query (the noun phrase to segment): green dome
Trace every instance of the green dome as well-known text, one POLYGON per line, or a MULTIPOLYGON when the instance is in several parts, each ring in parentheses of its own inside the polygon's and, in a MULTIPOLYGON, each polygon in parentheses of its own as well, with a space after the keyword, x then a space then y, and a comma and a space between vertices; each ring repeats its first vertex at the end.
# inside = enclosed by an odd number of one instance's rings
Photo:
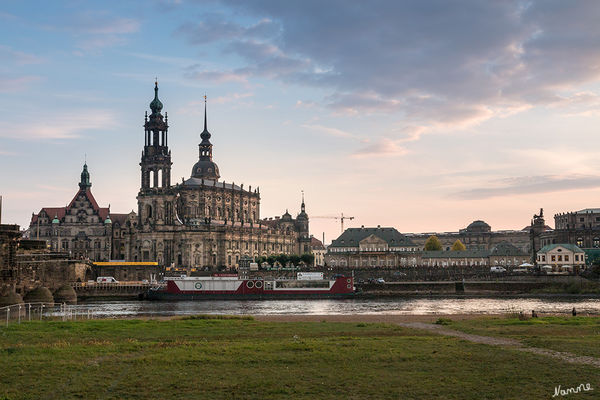
POLYGON ((112 224, 112 222, 109 216, 107 216, 106 220, 103 222, 106 224, 112 224))
POLYGON ((52 219, 52 224, 59 224, 60 222, 56 215, 55 216, 53 220, 52 219))

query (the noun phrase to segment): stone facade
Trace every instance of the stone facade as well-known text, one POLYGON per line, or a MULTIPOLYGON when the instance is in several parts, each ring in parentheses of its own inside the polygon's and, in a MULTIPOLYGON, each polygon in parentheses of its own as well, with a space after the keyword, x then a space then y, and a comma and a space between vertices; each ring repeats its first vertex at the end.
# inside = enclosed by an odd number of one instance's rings
POLYGON ((3 287, 13 283, 15 277, 16 253, 17 255, 18 240, 21 235, 19 228, 19 225, 4 225, 0 225, 0 292, 3 287))
POLYGON ((158 98, 158 88, 155 84, 155 97, 150 106, 152 112, 145 122, 145 143, 140 164, 142 172, 141 187, 138 196, 137 230, 125 258, 132 261, 156 261, 162 265, 189 268, 236 268, 243 256, 256 257, 274 254, 301 254, 310 252, 310 239, 308 233, 308 217, 302 200, 301 211, 295 219, 287 212, 280 218, 264 220, 260 214, 260 189, 219 181, 220 173, 217 164, 213 161, 211 135, 207 128, 206 103, 205 108, 204 129, 200 135, 199 160, 192 168, 191 176, 174 185, 170 185, 171 152, 168 148, 168 126, 161 113, 162 104, 158 98))
POLYGON ((137 197, 138 211, 127 214, 114 214, 107 208, 99 207, 91 192, 91 184, 86 164, 82 173, 78 191, 67 207, 45 207, 37 214, 33 214, 29 230, 32 238, 46 240, 51 250, 67 252, 71 257, 89 259, 95 261, 122 260, 138 262, 157 262, 162 266, 173 266, 187 268, 235 268, 242 256, 256 257, 277 254, 299 254, 310 253, 309 221, 303 197, 300 212, 295 219, 287 212, 281 217, 262 219, 260 213, 260 188, 219 181, 220 171, 212 156, 211 134, 207 130, 206 102, 205 105, 204 129, 200 135, 199 160, 193 167, 191 176, 174 185, 171 184, 171 152, 168 146, 169 127, 167 114, 162 115, 163 104, 158 97, 158 85, 154 84, 154 98, 150 104, 151 114, 146 114, 144 124, 144 146, 141 158, 141 186, 137 197))
POLYGON ((38 214, 32 214, 29 230, 29 234, 32 239, 45 240, 50 250, 54 252, 63 252, 75 259, 89 259, 101 261, 110 259, 112 252, 112 241, 113 231, 109 208, 99 207, 91 191, 91 185, 87 164, 84 164, 79 189, 68 205, 63 207, 43 207, 38 214))
POLYGON ((482 266, 489 267, 493 266, 516 267, 531 260, 530 255, 527 253, 507 242, 503 242, 496 245, 490 250, 441 251, 425 251, 419 254, 419 265, 431 267, 447 267, 451 266, 478 267, 482 266))
MULTIPOLYGON (((517 266, 530 260, 530 255, 521 249, 506 241, 497 243, 489 249, 468 249, 464 251, 423 251, 424 244, 418 245, 412 241, 412 237, 400 233, 394 228, 349 228, 338 239, 334 240, 327 250, 325 258, 327 265, 334 267, 394 267, 417 266, 437 267, 464 266, 476 267, 500 265, 505 266, 517 266)), ((484 228, 483 233, 490 232, 484 228)), ((491 236, 485 236, 488 240, 491 236)))
POLYGON ((321 267, 325 266, 325 259, 326 249, 322 242, 316 238, 311 235, 311 240, 310 244, 311 252, 314 256, 313 267, 321 267))
POLYGON ((538 236, 541 246, 562 243, 575 245, 582 249, 596 249, 600 248, 600 209, 596 209, 588 208, 580 211, 556 214, 554 217, 555 223, 555 229, 540 233, 538 236))
POLYGON ((403 235, 394 228, 379 226, 375 228, 350 228, 345 230, 328 248, 325 258, 326 264, 335 267, 386 267, 418 265, 418 255, 421 249, 407 237, 403 235))
POLYGON ((531 244, 529 230, 529 226, 521 230, 508 230, 492 231, 490 225, 480 220, 476 220, 463 229, 461 229, 457 232, 410 233, 404 234, 422 249, 427 239, 432 235, 436 235, 442 244, 444 250, 448 251, 456 240, 459 240, 466 246, 467 250, 491 250, 494 246, 507 241, 528 254, 531 249, 531 244))

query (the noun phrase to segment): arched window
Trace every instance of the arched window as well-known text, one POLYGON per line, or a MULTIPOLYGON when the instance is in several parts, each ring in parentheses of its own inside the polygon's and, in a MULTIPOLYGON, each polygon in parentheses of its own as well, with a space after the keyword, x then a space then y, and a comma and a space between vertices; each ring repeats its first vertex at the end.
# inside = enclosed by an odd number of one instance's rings
POLYGON ((577 246, 581 248, 582 246, 583 248, 583 238, 579 237, 576 242, 577 246))
POLYGON ((152 218, 152 206, 148 204, 147 206, 146 204, 146 217, 148 218, 152 218))
POLYGON ((158 177, 158 182, 157 187, 162 187, 163 185, 162 186, 163 173, 162 169, 160 169, 157 171, 158 177))
POLYGON ((152 188, 154 184, 154 172, 155 171, 151 170, 149 172, 149 183, 148 187, 152 188))

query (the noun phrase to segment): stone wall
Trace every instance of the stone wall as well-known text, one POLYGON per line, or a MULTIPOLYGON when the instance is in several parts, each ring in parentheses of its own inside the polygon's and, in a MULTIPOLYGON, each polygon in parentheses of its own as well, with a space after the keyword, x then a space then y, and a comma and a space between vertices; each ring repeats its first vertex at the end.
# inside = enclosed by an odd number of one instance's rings
POLYGON ((11 283, 16 292, 22 294, 28 291, 41 286, 49 288, 52 291, 57 289, 66 283, 77 282, 84 282, 88 277, 91 279, 93 275, 91 265, 86 262, 75 260, 69 260, 64 258, 59 254, 19 254, 16 258, 14 273, 11 283))

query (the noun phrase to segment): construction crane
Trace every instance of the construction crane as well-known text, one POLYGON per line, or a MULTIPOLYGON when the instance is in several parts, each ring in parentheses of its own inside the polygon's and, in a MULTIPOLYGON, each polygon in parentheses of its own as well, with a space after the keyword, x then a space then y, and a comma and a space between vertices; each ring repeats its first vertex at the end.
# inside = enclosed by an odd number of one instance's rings
POLYGON ((333 219, 340 220, 341 224, 341 233, 345 232, 344 231, 344 221, 345 219, 352 220, 356 217, 350 216, 346 216, 345 217, 343 213, 338 217, 339 216, 312 216, 309 218, 328 219, 333 219))

